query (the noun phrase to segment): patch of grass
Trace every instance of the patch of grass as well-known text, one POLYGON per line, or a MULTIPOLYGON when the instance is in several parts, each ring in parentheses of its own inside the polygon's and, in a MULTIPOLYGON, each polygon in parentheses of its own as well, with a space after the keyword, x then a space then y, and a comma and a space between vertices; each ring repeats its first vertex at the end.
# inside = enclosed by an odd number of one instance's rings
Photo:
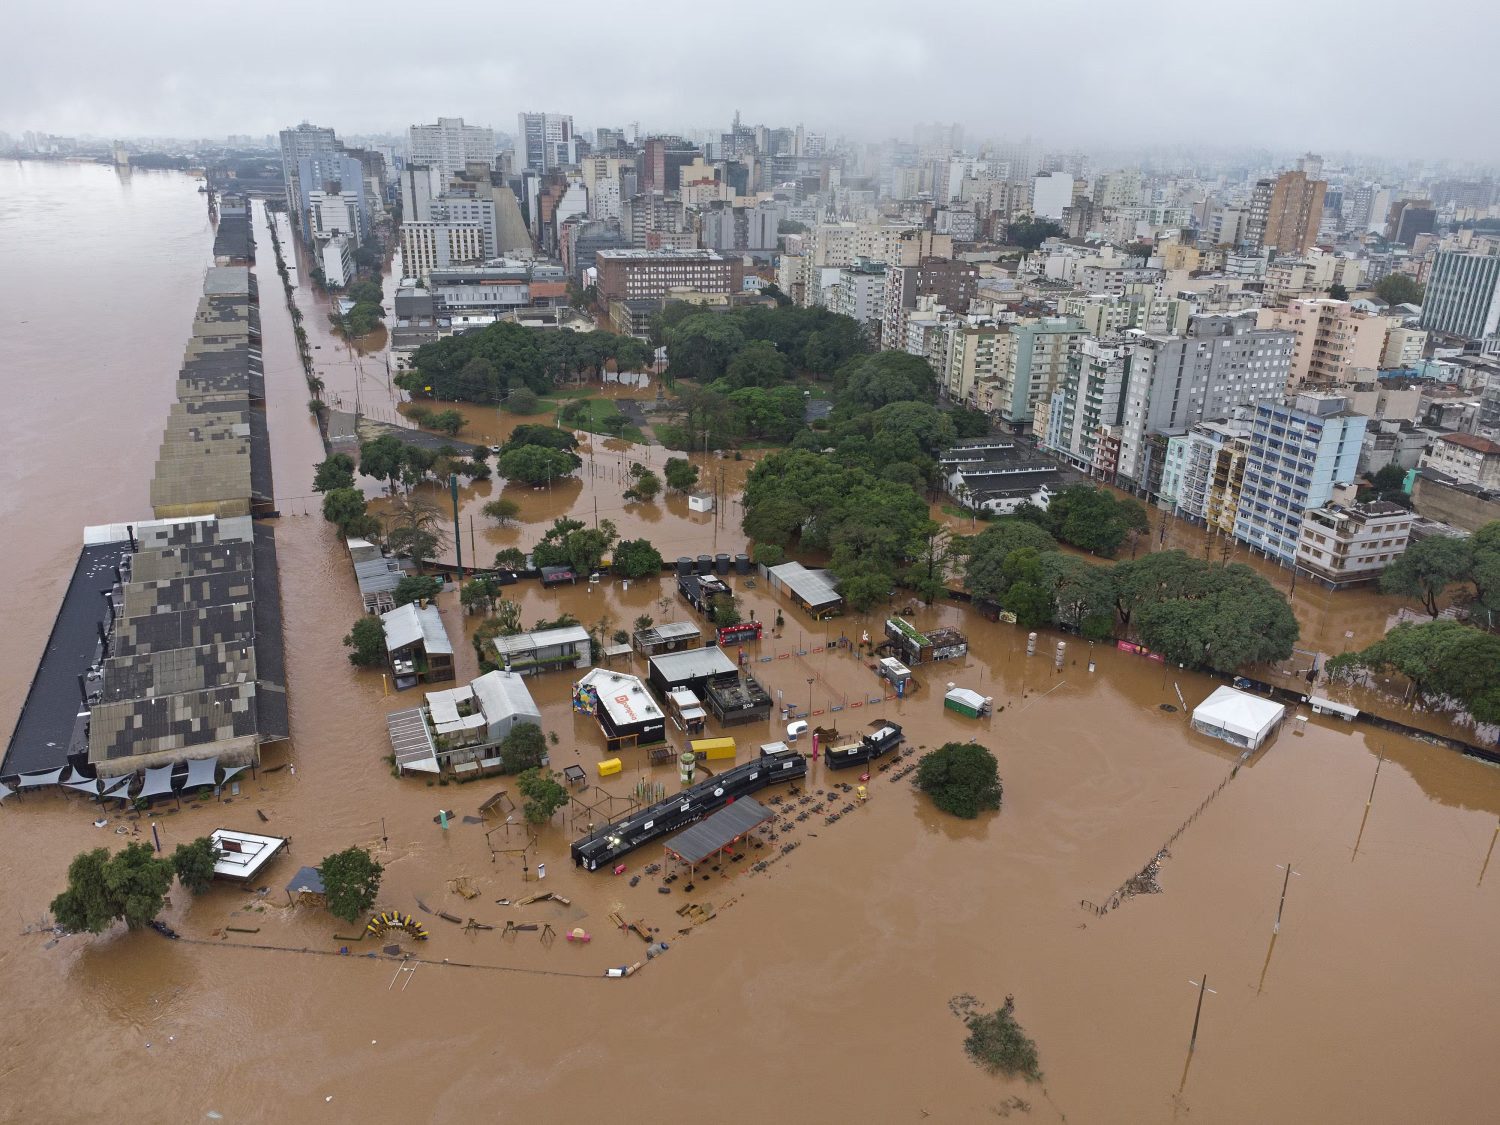
POLYGON ((981 521, 988 521, 992 515, 987 511, 971 511, 949 503, 945 503, 940 506, 940 510, 945 514, 960 519, 977 519, 981 521))
POLYGON ((626 440, 639 443, 645 439, 640 428, 627 424, 615 429, 611 424, 611 420, 624 417, 612 400, 591 397, 583 400, 585 411, 582 416, 564 424, 593 433, 601 434, 612 437, 617 436, 626 440))

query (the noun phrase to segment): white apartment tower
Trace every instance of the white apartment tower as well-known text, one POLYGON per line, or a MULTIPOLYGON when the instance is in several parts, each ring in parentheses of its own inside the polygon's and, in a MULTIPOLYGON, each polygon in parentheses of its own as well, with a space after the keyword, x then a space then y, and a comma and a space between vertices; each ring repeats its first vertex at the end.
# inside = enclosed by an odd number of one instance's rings
POLYGON ((409 164, 424 165, 438 170, 445 179, 463 171, 467 162, 481 162, 492 166, 495 154, 494 132, 486 127, 466 125, 462 118, 448 118, 440 117, 435 125, 410 125, 408 138, 409 164))

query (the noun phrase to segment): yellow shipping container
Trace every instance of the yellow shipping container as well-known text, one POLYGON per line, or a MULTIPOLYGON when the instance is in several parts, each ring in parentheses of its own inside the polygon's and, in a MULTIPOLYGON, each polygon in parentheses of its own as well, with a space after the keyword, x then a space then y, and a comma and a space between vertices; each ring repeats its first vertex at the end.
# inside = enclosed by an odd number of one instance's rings
POLYGON ((736 756, 737 748, 735 739, 731 737, 718 737, 720 738, 701 739, 690 742, 690 748, 696 754, 703 754, 707 760, 733 760, 736 756))
POLYGON ((598 764, 598 772, 601 777, 613 775, 621 773, 622 769, 622 762, 620 758, 602 759, 598 764))

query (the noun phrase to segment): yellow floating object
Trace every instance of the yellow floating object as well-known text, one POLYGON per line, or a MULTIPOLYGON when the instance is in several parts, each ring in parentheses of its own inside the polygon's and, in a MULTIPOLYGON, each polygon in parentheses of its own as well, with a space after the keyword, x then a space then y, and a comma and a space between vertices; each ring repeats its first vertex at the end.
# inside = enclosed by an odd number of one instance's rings
POLYGON ((735 739, 730 736, 696 740, 689 743, 690 748, 694 754, 703 754, 707 760, 733 760, 736 756, 737 748, 735 739))
POLYGON ((598 764, 598 772, 601 777, 614 775, 622 772, 622 762, 620 758, 602 759, 598 764))

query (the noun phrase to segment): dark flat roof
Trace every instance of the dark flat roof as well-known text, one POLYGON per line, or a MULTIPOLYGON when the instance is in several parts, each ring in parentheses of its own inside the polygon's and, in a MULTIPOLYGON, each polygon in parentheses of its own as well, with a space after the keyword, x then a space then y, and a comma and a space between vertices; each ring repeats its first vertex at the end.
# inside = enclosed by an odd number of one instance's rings
POLYGON ((103 594, 115 584, 114 568, 128 542, 83 547, 11 738, 0 773, 33 772, 65 766, 83 705, 78 679, 95 661, 99 650, 98 626, 104 611, 103 594))
POLYGON ((772 812, 751 797, 741 797, 722 809, 684 831, 665 847, 682 861, 692 864, 701 862, 729 845, 733 841, 759 825, 773 818, 772 812))

